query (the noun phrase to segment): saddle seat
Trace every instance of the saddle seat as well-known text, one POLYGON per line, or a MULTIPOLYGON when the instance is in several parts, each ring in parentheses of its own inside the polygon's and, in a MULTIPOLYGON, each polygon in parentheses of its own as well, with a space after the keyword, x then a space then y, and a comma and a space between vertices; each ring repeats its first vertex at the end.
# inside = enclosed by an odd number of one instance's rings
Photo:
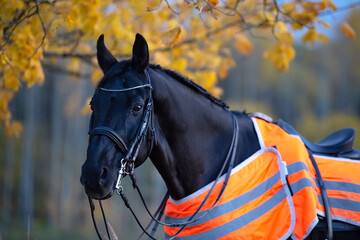
POLYGON ((347 158, 360 160, 360 150, 353 148, 353 144, 355 137, 355 129, 351 128, 344 128, 334 132, 324 138, 318 142, 314 143, 308 140, 301 135, 290 125, 281 119, 276 123, 290 134, 296 135, 300 137, 304 143, 313 153, 323 155, 347 158))

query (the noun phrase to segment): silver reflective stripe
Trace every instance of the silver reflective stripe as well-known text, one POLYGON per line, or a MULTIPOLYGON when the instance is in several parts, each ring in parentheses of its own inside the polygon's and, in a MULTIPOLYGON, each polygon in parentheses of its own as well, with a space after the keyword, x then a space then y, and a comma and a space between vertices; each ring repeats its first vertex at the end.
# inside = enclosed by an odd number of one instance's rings
MULTIPOLYGON (((215 207, 208 213, 209 214, 196 222, 188 225, 189 227, 201 224, 211 220, 215 218, 228 213, 239 208, 240 207, 264 194, 267 191, 272 188, 273 185, 280 180, 279 172, 278 172, 264 182, 263 182, 253 189, 237 197, 230 201, 215 207)), ((167 216, 165 216, 165 222, 170 223, 180 223, 188 221, 188 217, 179 218, 175 218, 167 216)), ((200 211, 195 217, 195 218, 203 213, 200 211)))
MULTIPOLYGON (((327 190, 334 190, 345 191, 355 193, 359 193, 360 195, 360 186, 359 184, 344 182, 336 181, 324 180, 325 185, 327 190)), ((299 171, 304 170, 309 171, 307 167, 304 162, 296 162, 287 166, 289 174, 290 175, 299 171)), ((315 178, 313 178, 317 186, 318 187, 319 187, 317 182, 315 178)), ((295 183, 291 185, 292 187, 295 183)))
MULTIPOLYGON (((360 202, 346 199, 334 198, 329 197, 328 200, 329 198, 330 207, 333 208, 341 209, 346 210, 357 212, 360 212, 360 202)), ((318 193, 317 196, 320 204, 323 205, 323 203, 320 195, 318 193)))
POLYGON ((294 183, 291 184, 290 187, 292 191, 292 192, 294 195, 301 190, 307 187, 312 187, 315 191, 315 188, 312 181, 310 179, 306 178, 303 178, 299 180, 294 183))
POLYGON ((349 192, 356 193, 360 193, 360 185, 352 183, 345 182, 331 181, 324 181, 327 190, 337 190, 349 192))
MULTIPOLYGON (((235 231, 241 228, 254 221, 265 214, 271 209, 272 209, 288 197, 284 188, 281 188, 278 192, 265 202, 256 208, 236 218, 229 222, 215 228, 199 233, 199 234, 182 237, 178 237, 175 239, 186 240, 197 240, 212 239, 216 239, 222 237, 235 231)), ((286 239, 292 232, 288 232, 282 239, 286 239)), ((171 236, 166 236, 169 237, 171 236)))
MULTIPOLYGON (((335 208, 347 210, 360 212, 360 202, 349 200, 334 198, 329 198, 330 207, 333 208, 335 208)), ((355 220, 340 216, 332 215, 332 219, 348 223, 360 227, 360 222, 355 220)), ((325 216, 324 212, 317 210, 317 214, 321 216, 325 216)), ((320 204, 323 205, 322 200, 320 195, 317 196, 320 204)))
POLYGON ((302 170, 305 170, 309 172, 309 171, 307 167, 304 162, 301 162, 300 161, 287 165, 289 175, 290 175, 294 173, 298 172, 302 170))
MULTIPOLYGON (((335 181, 325 180, 324 183, 327 190, 336 190, 349 192, 356 193, 360 194, 360 185, 358 184, 346 182, 335 181)), ((314 188, 313 184, 309 179, 303 178, 296 182, 291 184, 291 190, 292 188, 294 194, 302 189, 302 188, 309 187, 309 186, 314 188)), ((299 171, 304 170, 309 171, 306 165, 302 162, 296 162, 287 166, 290 175, 299 171)), ((317 187, 318 189, 319 187, 316 178, 312 177, 317 187)))
MULTIPOLYGON (((346 199, 335 198, 329 197, 329 203, 331 208, 341 209, 346 210, 352 211, 360 213, 360 202, 346 199)), ((324 182, 327 190, 335 190, 348 192, 360 194, 360 185, 352 183, 335 181, 330 181, 328 180, 324 182)), ((315 189, 313 182, 307 178, 303 178, 292 184, 290 187, 295 195, 298 192, 302 189, 308 187, 315 189)), ((289 174, 292 174, 299 171, 304 170, 308 171, 306 165, 302 162, 297 162, 288 166, 289 174)), ((356 221, 352 219, 332 214, 332 219, 348 223, 353 225, 360 226, 360 222, 356 221)), ((322 197, 317 193, 317 197, 320 204, 323 205, 322 197)), ((317 213, 322 216, 325 214, 317 209, 317 213)), ((313 178, 316 185, 319 188, 318 184, 315 178, 313 178)), ((312 229, 314 227, 310 227, 308 230, 312 229)), ((293 239, 296 239, 295 236, 292 236, 293 239)))
MULTIPOLYGON (((285 173, 283 168, 281 168, 281 157, 278 151, 274 148, 269 147, 263 150, 275 153, 277 156, 277 163, 279 170, 278 172, 250 191, 230 201, 229 204, 236 206, 240 206, 262 195, 268 190, 265 189, 271 189, 276 182, 280 180, 282 184, 282 188, 280 189, 272 196, 264 202, 254 209, 222 225, 197 234, 184 237, 179 237, 176 239, 183 239, 187 240, 198 239, 216 239, 227 235, 249 224, 267 213, 285 200, 287 200, 286 206, 290 213, 289 226, 285 234, 279 237, 280 240, 287 239, 292 233, 295 226, 295 211, 289 189, 286 183, 285 173), (248 194, 248 196, 241 198, 241 197, 248 194), (238 200, 239 198, 239 202, 235 202, 238 200)), ((231 207, 235 210, 238 207, 231 207)), ((212 219, 217 216, 212 215, 212 219)), ((209 214, 213 214, 211 211, 209 214)), ((284 222, 286 219, 282 219, 284 222)))

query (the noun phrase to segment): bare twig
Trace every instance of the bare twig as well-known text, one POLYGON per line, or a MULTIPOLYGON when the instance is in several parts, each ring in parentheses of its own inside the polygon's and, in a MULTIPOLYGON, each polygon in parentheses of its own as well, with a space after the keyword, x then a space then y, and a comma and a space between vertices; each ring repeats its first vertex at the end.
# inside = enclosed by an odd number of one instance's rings
POLYGON ((49 52, 45 52, 43 53, 44 57, 54 57, 71 58, 77 58, 92 66, 97 66, 91 59, 97 55, 95 53, 91 54, 87 54, 69 53, 49 52))
POLYGON ((37 0, 34 0, 34 2, 36 6, 36 13, 38 16, 41 23, 42 29, 44 33, 42 39, 41 43, 39 44, 30 58, 32 58, 43 45, 47 34, 47 30, 45 26, 44 22, 42 18, 39 10, 39 6, 37 0))
MULTIPOLYGON (((278 5, 277 0, 273 0, 274 5, 276 10, 275 21, 272 25, 272 33, 276 40, 278 40, 278 38, 275 32, 275 26, 278 21, 279 17, 279 15, 281 11, 278 5)), ((266 1, 263 2, 266 4, 266 1)))
POLYGON ((199 12, 198 14, 200 19, 203 23, 206 28, 210 29, 210 27, 206 22, 202 15, 202 12, 199 12))
POLYGON ((150 9, 148 6, 147 11, 149 11, 149 12, 158 10, 161 6, 161 3, 164 1, 165 1, 169 10, 175 14, 178 15, 179 13, 173 9, 168 1, 168 0, 160 0, 158 6, 156 8, 150 9))
MULTIPOLYGON (((228 12, 226 12, 215 6, 211 5, 208 1, 209 0, 204 0, 204 1, 210 9, 211 13, 213 9, 214 10, 215 10, 227 16, 235 16, 234 12, 235 11, 231 10, 228 12)), ((215 17, 214 14, 213 16, 215 17)))
POLYGON ((54 64, 42 63, 43 66, 48 70, 54 72, 56 72, 68 75, 79 78, 91 78, 91 74, 82 72, 74 71, 72 71, 68 69, 63 68, 54 64))
POLYGON ((180 13, 178 12, 173 9, 172 8, 168 1, 169 0, 165 0, 165 1, 167 5, 169 10, 170 9, 174 14, 178 15, 180 13))

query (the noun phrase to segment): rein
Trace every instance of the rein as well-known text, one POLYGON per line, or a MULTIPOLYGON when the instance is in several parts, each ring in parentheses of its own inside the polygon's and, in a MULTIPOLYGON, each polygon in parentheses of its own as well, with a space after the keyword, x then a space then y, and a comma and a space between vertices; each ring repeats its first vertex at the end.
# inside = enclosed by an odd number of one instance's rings
MULTIPOLYGON (((140 239, 144 233, 151 239, 157 240, 153 237, 159 224, 161 225, 175 227, 181 227, 176 234, 169 239, 171 240, 177 237, 187 226, 189 224, 196 222, 208 214, 215 206, 219 201, 227 185, 235 160, 238 143, 239 128, 237 119, 234 114, 232 114, 233 124, 233 134, 231 143, 226 157, 222 167, 208 193, 194 214, 185 222, 171 224, 159 221, 163 214, 168 196, 167 192, 156 213, 152 215, 149 210, 141 192, 136 182, 134 171, 135 163, 139 150, 141 144, 147 133, 150 123, 153 119, 153 104, 151 79, 146 69, 144 70, 148 83, 146 84, 124 89, 110 89, 100 88, 100 90, 107 92, 123 92, 130 91, 142 88, 150 88, 150 96, 135 138, 129 147, 127 147, 124 140, 111 128, 104 126, 100 126, 92 129, 93 116, 91 115, 89 131, 90 138, 95 135, 104 135, 110 138, 119 148, 124 154, 126 153, 125 157, 121 159, 121 165, 115 187, 116 191, 121 197, 125 205, 130 211, 143 232, 138 239, 140 239), (129 175, 132 181, 133 186, 137 191, 147 212, 151 218, 151 220, 146 228, 143 227, 135 213, 131 207, 129 202, 126 197, 120 182, 126 175, 129 175), (210 208, 205 211, 199 216, 197 216, 200 211, 209 198, 221 176, 225 173, 226 165, 227 169, 223 185, 215 201, 210 208), (154 221, 155 224, 150 234, 147 230, 154 221)), ((89 202, 93 223, 98 236, 100 240, 102 239, 97 227, 94 215, 95 206, 93 203, 91 198, 89 198, 89 202)), ((109 233, 106 219, 100 199, 99 201, 108 238, 111 239, 109 233)), ((147 156, 148 156, 152 148, 151 146, 147 156)), ((150 131, 154 134, 154 128, 150 131)))

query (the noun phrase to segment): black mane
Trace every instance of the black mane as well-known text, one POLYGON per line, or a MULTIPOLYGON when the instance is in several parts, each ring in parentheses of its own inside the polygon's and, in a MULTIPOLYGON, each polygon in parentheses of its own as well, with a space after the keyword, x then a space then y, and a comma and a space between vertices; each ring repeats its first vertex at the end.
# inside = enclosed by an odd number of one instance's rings
POLYGON ((179 82, 190 88, 196 92, 204 96, 217 105, 218 105, 223 108, 229 108, 229 106, 225 103, 219 99, 215 97, 205 89, 199 85, 189 79, 178 73, 174 71, 169 69, 163 68, 159 65, 149 64, 149 67, 153 69, 159 69, 179 82))

